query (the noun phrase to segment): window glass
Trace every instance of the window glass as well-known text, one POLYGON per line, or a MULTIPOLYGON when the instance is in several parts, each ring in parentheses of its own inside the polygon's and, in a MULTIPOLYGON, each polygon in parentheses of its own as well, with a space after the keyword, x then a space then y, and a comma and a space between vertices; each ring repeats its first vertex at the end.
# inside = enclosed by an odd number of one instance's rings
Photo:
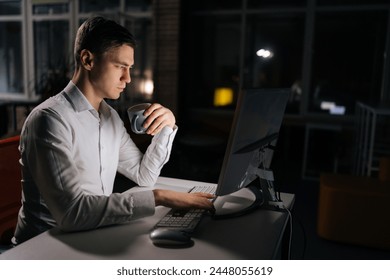
POLYGON ((71 70, 71 63, 73 60, 73 54, 69 50, 69 26, 68 21, 64 21, 42 21, 34 22, 34 39, 35 61, 35 78, 36 82, 35 87, 36 93, 42 95, 43 98, 53 95, 62 90, 69 80, 69 74, 71 70))
POLYGON ((354 6, 359 5, 366 5, 385 4, 389 4, 389 1, 387 0, 317 0, 317 5, 320 6, 327 6, 334 5, 332 6, 341 5, 350 5, 354 6))
MULTIPOLYGON (((241 21, 239 16, 232 16, 208 17, 195 17, 193 21, 191 32, 187 32, 184 39, 188 48, 190 55, 184 58, 183 66, 188 72, 187 79, 190 79, 182 84, 188 85, 188 94, 186 94, 186 102, 189 107, 214 107, 214 96, 217 88, 230 88, 233 92, 233 99, 236 99, 238 93, 240 49, 240 35, 241 21)), ((231 105, 234 105, 234 101, 231 105)))
POLYGON ((196 1, 182 1, 184 5, 188 5, 189 9, 193 11, 213 11, 228 10, 237 9, 235 10, 241 9, 242 3, 242 1, 238 0, 212 0, 214 1, 206 0, 198 0, 196 1))
POLYGON ((24 89, 23 82, 23 65, 22 56, 21 23, 19 22, 0 22, 0 92, 11 93, 22 93, 24 89))
POLYGON ((17 15, 21 14, 21 1, 14 1, 0 0, 0 15, 17 15))
POLYGON ((370 103, 375 103, 379 101, 382 79, 384 48, 386 36, 387 12, 347 12, 343 13, 321 13, 316 16, 315 38, 313 52, 311 89, 309 103, 309 111, 337 114, 350 114, 354 112, 355 102, 360 101, 370 103))
POLYGON ((126 96, 129 99, 139 99, 139 101, 146 99, 151 99, 153 91, 152 58, 151 54, 152 52, 152 23, 150 19, 138 19, 131 21, 126 21, 126 26, 134 35, 137 41, 137 48, 135 49, 134 56, 135 63, 131 71, 132 79, 131 83, 127 85, 126 96))
POLYGON ((83 1, 79 1, 79 11, 83 13, 94 12, 103 12, 101 11, 108 12, 119 11, 119 0, 102 0, 98 1, 94 0, 81 0, 83 1))
POLYGON ((149 11, 151 8, 152 4, 152 0, 127 0, 126 3, 126 11, 149 11))
POLYGON ((56 4, 33 4, 33 14, 57 14, 68 13, 69 8, 69 4, 67 3, 60 3, 56 4))
POLYGON ((259 88, 292 88, 292 95, 287 108, 287 113, 298 113, 300 103, 302 94, 302 71, 304 24, 305 20, 303 15, 274 16, 260 15, 252 15, 248 17, 246 32, 246 43, 244 73, 244 79, 243 84, 244 88, 258 87, 259 88))
POLYGON ((248 0, 247 5, 248 8, 271 8, 284 7, 301 7, 306 5, 307 0, 258 0, 248 0))

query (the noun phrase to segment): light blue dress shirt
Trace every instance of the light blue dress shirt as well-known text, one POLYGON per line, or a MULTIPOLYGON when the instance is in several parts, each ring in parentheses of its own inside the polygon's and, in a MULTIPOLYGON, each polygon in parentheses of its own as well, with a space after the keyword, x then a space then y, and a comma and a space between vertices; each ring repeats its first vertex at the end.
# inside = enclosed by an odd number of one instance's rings
POLYGON ((141 153, 129 136, 117 112, 103 100, 98 113, 76 86, 71 81, 62 92, 39 105, 30 113, 22 129, 20 147, 21 156, 23 196, 14 241, 20 243, 52 227, 56 226, 65 231, 75 231, 91 229, 107 225, 122 223, 142 217, 154 214, 155 204, 153 193, 150 187, 154 186, 164 164, 168 161, 177 128, 164 127, 161 132, 154 136, 145 154, 141 153), (114 180, 117 171, 129 178, 140 186, 146 186, 144 191, 117 193, 112 193, 114 180))

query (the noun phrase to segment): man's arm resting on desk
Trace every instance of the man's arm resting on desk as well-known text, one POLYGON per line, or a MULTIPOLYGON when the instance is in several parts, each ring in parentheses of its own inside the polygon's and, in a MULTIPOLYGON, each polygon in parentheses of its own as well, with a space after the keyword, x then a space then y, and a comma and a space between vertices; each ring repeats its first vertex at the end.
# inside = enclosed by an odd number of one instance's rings
POLYGON ((213 209, 213 204, 211 200, 214 196, 212 194, 202 193, 186 193, 173 191, 169 190, 156 189, 153 190, 155 201, 156 206, 161 205, 166 206, 170 208, 192 208, 209 209, 213 209))

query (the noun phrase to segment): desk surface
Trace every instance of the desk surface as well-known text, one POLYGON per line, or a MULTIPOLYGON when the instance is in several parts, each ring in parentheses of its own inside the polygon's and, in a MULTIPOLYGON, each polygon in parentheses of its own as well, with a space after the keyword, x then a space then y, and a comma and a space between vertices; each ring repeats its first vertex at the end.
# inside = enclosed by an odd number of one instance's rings
MULTIPOLYGON (((107 227, 89 231, 70 233, 64 233, 55 228, 41 234, 0 255, 0 259, 90 259, 135 259, 139 260, 154 259, 255 259, 273 259, 277 257, 283 234, 289 219, 287 213, 283 212, 260 209, 240 217, 227 219, 217 220, 207 216, 202 219, 193 236, 194 246, 187 248, 172 249, 168 248, 161 248, 154 246, 149 238, 150 231, 153 227, 170 209, 158 206, 153 216, 137 220, 121 225, 107 227)), ((184 191, 196 185, 214 185, 208 183, 161 177, 155 187, 184 191)), ((286 206, 291 208, 294 202, 294 195, 282 193, 282 198, 286 206)))

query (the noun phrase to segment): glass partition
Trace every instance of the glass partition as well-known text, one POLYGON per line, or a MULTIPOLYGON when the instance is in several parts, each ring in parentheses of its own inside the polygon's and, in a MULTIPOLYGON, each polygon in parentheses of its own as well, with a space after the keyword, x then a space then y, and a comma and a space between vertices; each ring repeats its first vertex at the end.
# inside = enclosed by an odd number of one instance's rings
POLYGON ((21 23, 17 22, 10 21, 8 22, 0 22, 0 92, 9 93, 18 93, 22 94, 24 90, 23 69, 22 40, 21 35, 22 30, 21 23))
POLYGON ((270 15, 249 15, 247 21, 245 43, 246 48, 245 53, 244 76, 243 88, 291 88, 292 94, 287 107, 286 113, 298 113, 300 104, 302 97, 302 69, 305 19, 303 15, 297 14, 274 14, 270 15))
POLYGON ((70 64, 73 60, 73 54, 69 52, 68 46, 69 44, 69 21, 58 20, 56 21, 40 21, 34 22, 34 48, 35 52, 34 56, 35 60, 35 89, 37 94, 42 95, 42 99, 55 94, 62 90, 69 80, 69 73, 72 69, 70 64))
POLYGON ((21 6, 22 2, 20 0, 16 1, 15 0, 13 1, 3 0, 1 1, 0 2, 0 15, 17 15, 21 14, 21 6))
MULTIPOLYGON (((241 47, 240 40, 241 21, 239 16, 231 15, 217 17, 207 17, 196 20, 192 31, 185 40, 188 40, 191 54, 185 58, 182 65, 187 65, 186 70, 189 75, 187 76, 189 80, 186 84, 189 88, 186 97, 186 102, 189 107, 214 107, 214 95, 218 88, 228 88, 233 89, 234 99, 237 98, 239 83, 239 68, 241 47)), ((235 104, 225 104, 229 106, 235 104)))
POLYGON ((387 12, 353 12, 325 13, 318 13, 316 17, 315 37, 313 45, 312 76, 309 98, 308 111, 314 113, 335 114, 340 115, 353 114, 356 101, 375 103, 379 101, 381 91, 384 56, 384 49, 386 40, 387 12))

